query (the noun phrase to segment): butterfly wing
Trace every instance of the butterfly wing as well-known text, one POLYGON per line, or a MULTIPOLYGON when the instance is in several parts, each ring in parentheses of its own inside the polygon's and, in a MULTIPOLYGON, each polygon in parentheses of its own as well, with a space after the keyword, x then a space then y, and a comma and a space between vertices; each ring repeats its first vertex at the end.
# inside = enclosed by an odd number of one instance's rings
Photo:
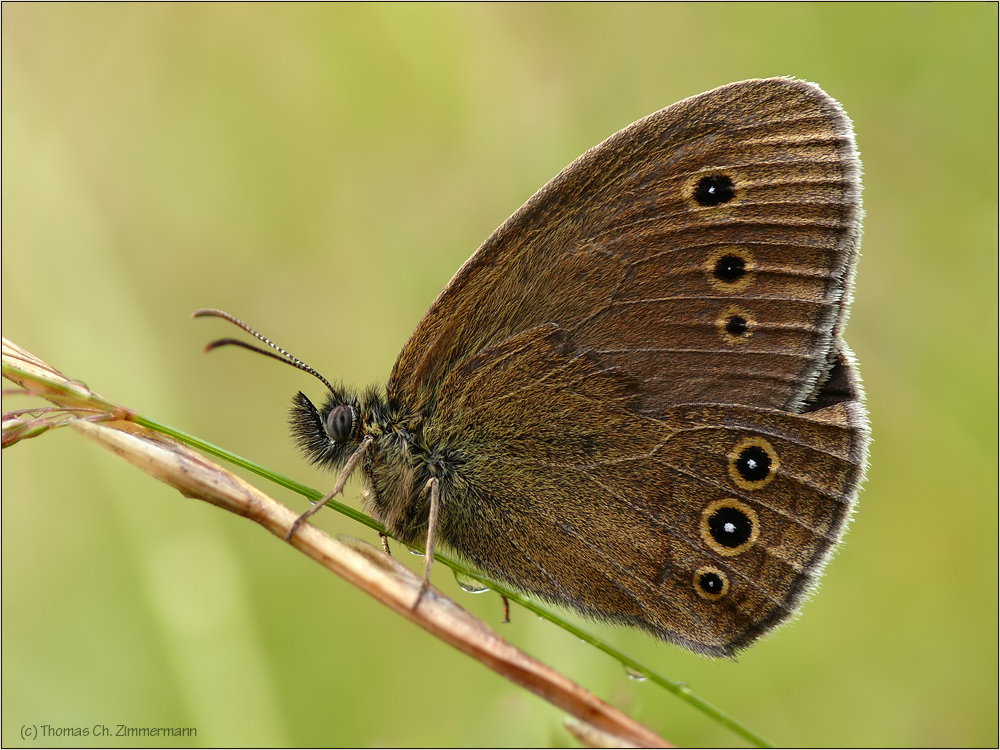
POLYGON ((833 361, 836 338, 844 320, 860 231, 860 170, 850 122, 838 104, 813 84, 784 78, 735 83, 675 104, 634 123, 580 157, 513 214, 460 269, 429 310, 398 358, 389 382, 388 396, 421 412, 433 411, 441 384, 452 369, 475 353, 534 326, 555 321, 577 345, 599 355, 604 366, 625 369, 641 383, 640 410, 653 415, 674 403, 709 401, 782 409, 799 409, 823 380, 833 361))
POLYGON ((778 79, 733 84, 685 101, 635 123, 578 159, 525 204, 463 266, 432 306, 399 357, 386 390, 390 404, 405 404, 425 444, 444 457, 438 537, 488 573, 513 586, 606 620, 630 624, 708 654, 731 654, 791 614, 842 532, 864 468, 867 434, 856 371, 838 333, 844 321, 860 228, 860 171, 849 122, 837 104, 812 84, 778 79))

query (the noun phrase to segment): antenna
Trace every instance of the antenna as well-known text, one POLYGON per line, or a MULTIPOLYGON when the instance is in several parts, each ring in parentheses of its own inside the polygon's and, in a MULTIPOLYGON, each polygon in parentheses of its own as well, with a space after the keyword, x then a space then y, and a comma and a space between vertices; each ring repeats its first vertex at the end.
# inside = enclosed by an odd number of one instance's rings
POLYGON ((278 354, 237 339, 229 338, 218 339, 209 343, 205 349, 206 353, 220 347, 229 345, 238 346, 272 358, 308 373, 320 380, 331 392, 335 392, 333 386, 316 370, 265 337, 244 322, 226 312, 215 309, 200 309, 193 312, 193 317, 215 317, 223 319, 235 325, 277 351, 278 354))

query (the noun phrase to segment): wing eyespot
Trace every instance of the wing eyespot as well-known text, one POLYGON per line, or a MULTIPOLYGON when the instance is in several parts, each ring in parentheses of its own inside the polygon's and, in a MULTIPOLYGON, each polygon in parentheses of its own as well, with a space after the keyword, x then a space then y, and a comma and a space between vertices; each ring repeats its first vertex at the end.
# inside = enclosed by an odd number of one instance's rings
POLYGON ((722 571, 714 567, 703 566, 695 571, 693 582, 696 593, 702 598, 709 601, 718 601, 728 594, 730 586, 728 576, 722 571))
POLYGON ((751 314, 742 308, 733 306, 727 309, 717 318, 716 325, 720 336, 725 343, 732 345, 746 344, 753 336, 758 323, 751 314))
POLYGON ((745 248, 734 246, 724 246, 715 249, 708 257, 705 264, 705 271, 712 288, 716 291, 728 294, 733 294, 745 290, 756 278, 756 264, 752 253, 745 248))
POLYGON ((699 178, 691 194, 692 199, 701 207, 711 207, 731 202, 736 196, 736 186, 733 180, 728 174, 716 173, 699 178))
POLYGON ((768 440, 758 436, 741 439, 728 455, 730 477, 736 485, 742 489, 752 491, 761 489, 774 479, 780 466, 780 460, 776 451, 768 440))
POLYGON ((756 512, 749 505, 735 498, 727 498, 711 502, 702 512, 700 530, 702 540, 712 550, 725 558, 741 554, 754 545, 760 533, 760 526, 756 512))

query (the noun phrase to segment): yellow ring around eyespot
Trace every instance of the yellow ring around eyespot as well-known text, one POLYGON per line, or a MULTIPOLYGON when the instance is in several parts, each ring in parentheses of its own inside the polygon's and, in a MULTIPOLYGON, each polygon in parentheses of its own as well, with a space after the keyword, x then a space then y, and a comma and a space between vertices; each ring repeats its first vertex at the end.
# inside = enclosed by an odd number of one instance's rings
POLYGON ((729 593, 729 580, 727 575, 722 571, 714 567, 704 566, 697 569, 694 574, 693 582, 696 593, 702 598, 709 601, 718 601, 729 593), (700 578, 707 574, 714 574, 719 577, 722 582, 722 587, 721 591, 714 593, 706 592, 700 584, 700 578))
POLYGON ((698 212, 710 211, 713 219, 725 218, 737 206, 741 204, 745 198, 747 181, 740 171, 727 166, 728 167, 706 167, 691 175, 683 184, 683 197, 689 207, 698 212), (708 206, 702 206, 694 198, 695 191, 702 179, 714 175, 720 175, 728 177, 732 183, 734 193, 733 198, 726 202, 708 206))
POLYGON ((729 306, 716 321, 716 325, 724 342, 731 344, 739 345, 748 343, 753 336, 753 330, 756 326, 757 322, 746 309, 736 306, 729 306), (744 332, 735 334, 728 331, 727 326, 734 317, 740 317, 744 322, 746 330, 744 332))
POLYGON ((702 539, 708 547, 718 554, 727 557, 738 555, 746 551, 752 547, 758 538, 760 530, 759 521, 755 510, 745 503, 735 498, 725 498, 711 502, 702 512, 700 527, 700 531, 702 539), (743 543, 736 547, 726 547, 715 540, 711 533, 709 523, 715 512, 723 508, 733 508, 744 514, 751 524, 751 532, 749 538, 743 543))
POLYGON ((777 473, 781 463, 776 451, 766 439, 758 436, 742 438, 728 455, 730 477, 738 487, 746 490, 753 491, 761 489, 773 480, 777 473), (758 447, 766 453, 770 461, 770 466, 767 476, 760 480, 747 480, 741 475, 737 466, 737 462, 743 452, 747 447, 758 447))

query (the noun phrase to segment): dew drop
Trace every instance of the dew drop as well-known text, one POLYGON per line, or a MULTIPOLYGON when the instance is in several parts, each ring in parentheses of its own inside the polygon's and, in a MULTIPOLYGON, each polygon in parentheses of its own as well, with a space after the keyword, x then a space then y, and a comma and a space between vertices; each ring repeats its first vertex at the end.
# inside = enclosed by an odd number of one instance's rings
POLYGON ((456 580, 461 588, 468 593, 477 594, 487 592, 491 590, 478 580, 456 571, 454 574, 456 580))
POLYGON ((415 556, 422 557, 424 556, 424 551, 422 550, 410 547, 406 547, 409 553, 415 556))
POLYGON ((648 679, 647 675, 639 671, 625 665, 626 676, 631 680, 638 682, 644 681, 648 679))

